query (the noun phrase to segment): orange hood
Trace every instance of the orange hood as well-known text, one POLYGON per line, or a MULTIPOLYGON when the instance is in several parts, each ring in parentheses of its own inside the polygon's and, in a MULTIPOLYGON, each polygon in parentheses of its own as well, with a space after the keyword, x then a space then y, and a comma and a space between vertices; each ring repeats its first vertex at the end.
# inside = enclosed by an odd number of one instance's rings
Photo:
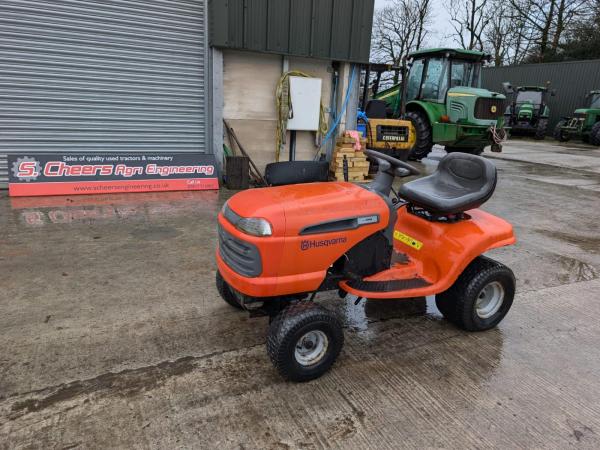
POLYGON ((307 226, 337 219, 368 215, 379 215, 379 223, 381 228, 385 228, 389 221, 389 209, 384 200, 378 195, 357 185, 346 182, 320 182, 253 189, 240 192, 234 195, 228 202, 229 207, 236 213, 243 217, 259 217, 267 220, 272 224, 274 236, 297 235, 307 226))

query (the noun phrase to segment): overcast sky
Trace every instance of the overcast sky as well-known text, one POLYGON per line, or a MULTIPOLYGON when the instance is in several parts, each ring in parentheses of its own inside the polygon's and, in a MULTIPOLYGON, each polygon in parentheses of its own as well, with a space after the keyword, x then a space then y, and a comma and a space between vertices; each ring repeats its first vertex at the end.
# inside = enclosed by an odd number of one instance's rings
MULTIPOLYGON (((449 39, 445 39, 451 32, 452 28, 449 24, 449 16, 443 5, 443 0, 433 0, 433 19, 431 29, 433 35, 430 36, 427 46, 435 47, 444 45, 445 46, 456 47, 457 45, 449 39)), ((375 8, 377 9, 382 7, 391 2, 391 0, 375 0, 375 8)))

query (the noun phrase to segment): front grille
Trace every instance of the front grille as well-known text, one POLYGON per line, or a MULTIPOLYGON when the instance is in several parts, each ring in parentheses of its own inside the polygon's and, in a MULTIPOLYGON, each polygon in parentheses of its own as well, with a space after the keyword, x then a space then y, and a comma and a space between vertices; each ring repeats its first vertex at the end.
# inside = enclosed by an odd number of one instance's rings
POLYGON ((480 98, 476 101, 474 115, 476 119, 489 120, 495 120, 499 118, 503 115, 504 111, 504 100, 500 99, 492 98, 480 98))
POLYGON ((398 142, 408 142, 408 127, 404 126, 386 125, 377 125, 377 141, 398 142))
POLYGON ((570 128, 582 128, 585 122, 585 117, 574 117, 568 121, 567 126, 570 128))
POLYGON ((581 119, 585 119, 587 115, 586 113, 574 113, 574 117, 577 118, 581 119))
POLYGON ((219 250, 220 256, 227 265, 236 272, 244 276, 251 277, 259 276, 262 272, 262 262, 258 248, 251 243, 242 240, 235 237, 229 233, 218 223, 219 250))

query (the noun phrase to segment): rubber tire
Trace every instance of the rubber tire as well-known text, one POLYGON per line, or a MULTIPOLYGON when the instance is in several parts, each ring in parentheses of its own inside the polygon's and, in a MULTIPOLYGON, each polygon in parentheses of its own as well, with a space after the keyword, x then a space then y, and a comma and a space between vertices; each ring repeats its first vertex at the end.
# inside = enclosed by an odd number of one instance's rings
POLYGON ((449 146, 445 146, 445 151, 448 153, 461 152, 476 155, 478 156, 482 154, 484 150, 484 147, 470 148, 453 147, 449 146))
POLYGON ((412 123, 416 132, 416 141, 413 147, 410 151, 408 157, 409 160, 420 160, 428 155, 431 151, 433 146, 432 133, 432 128, 426 115, 419 111, 411 111, 406 114, 406 116, 412 123))
POLYGON ((570 139, 564 135, 561 129, 564 125, 565 127, 566 121, 562 120, 557 123, 557 124, 554 130, 553 135, 554 139, 560 142, 566 142, 570 139))
POLYGON ((313 182, 324 181, 328 181, 329 162, 325 161, 287 161, 267 164, 265 171, 265 178, 269 185, 275 186, 313 182))
POLYGON ((592 127, 589 137, 589 142, 591 145, 600 146, 600 122, 596 122, 592 127))
POLYGON ((534 137, 535 140, 544 140, 546 136, 547 133, 548 121, 547 119, 540 119, 537 126, 534 137))
POLYGON ((216 276, 216 286, 219 293, 222 299, 228 304, 233 307, 237 309, 243 309, 235 295, 228 284, 223 278, 219 271, 217 269, 216 276))
POLYGON ((329 370, 336 360, 342 348, 344 341, 343 327, 336 317, 328 310, 310 301, 302 301, 288 306, 279 313, 272 321, 269 327, 267 342, 267 352, 274 366, 283 379, 290 381, 302 382, 311 380, 319 377, 329 370), (327 335, 329 342, 328 350, 322 360, 313 366, 307 367, 300 365, 295 358, 295 345, 302 336, 312 330, 320 330, 327 335))
POLYGON ((452 286, 445 292, 436 295, 436 305, 445 318, 457 326, 467 331, 483 331, 493 328, 506 316, 512 305, 515 292, 515 278, 513 272, 507 267, 498 262, 483 256, 474 259, 467 267, 452 286), (505 297, 503 303, 498 311, 491 318, 483 319, 476 314, 475 303, 482 289, 491 281, 498 281, 503 285, 505 297))

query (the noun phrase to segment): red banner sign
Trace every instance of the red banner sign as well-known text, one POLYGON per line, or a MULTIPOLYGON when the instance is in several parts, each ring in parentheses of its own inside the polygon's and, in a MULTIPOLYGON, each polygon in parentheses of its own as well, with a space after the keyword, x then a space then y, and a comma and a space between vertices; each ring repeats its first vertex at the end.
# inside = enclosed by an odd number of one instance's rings
POLYGON ((90 154, 47 154, 43 153, 23 156, 9 155, 9 195, 15 196, 69 195, 115 193, 170 191, 203 190, 219 189, 218 176, 214 157, 210 155, 187 153, 157 153, 135 154, 110 153, 90 154))

